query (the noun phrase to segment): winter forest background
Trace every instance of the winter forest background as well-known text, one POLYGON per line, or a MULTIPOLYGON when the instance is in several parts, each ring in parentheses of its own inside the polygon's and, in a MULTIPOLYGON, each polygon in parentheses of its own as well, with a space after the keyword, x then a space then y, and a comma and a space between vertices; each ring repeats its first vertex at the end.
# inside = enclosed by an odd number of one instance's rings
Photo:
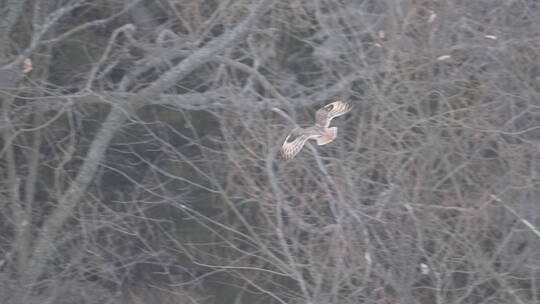
POLYGON ((298 303, 319 304, 358 303, 389 304, 540 303, 540 2, 533 0, 340 0, 0 0, 0 303, 298 303), (272 108, 280 108, 301 125, 312 123, 315 110, 336 99, 351 101, 355 109, 332 123, 339 127, 338 138, 328 146, 306 148, 294 159, 284 163, 277 151, 293 125, 272 108))

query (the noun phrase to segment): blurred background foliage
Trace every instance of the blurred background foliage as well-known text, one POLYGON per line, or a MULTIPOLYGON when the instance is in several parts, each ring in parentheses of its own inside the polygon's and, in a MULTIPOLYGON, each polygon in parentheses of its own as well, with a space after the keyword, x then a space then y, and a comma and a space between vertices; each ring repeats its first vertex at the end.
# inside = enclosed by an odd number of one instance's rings
POLYGON ((539 188, 540 142, 540 5, 534 0, 430 1, 224 0, 104 0, 20 1, 0 0, 0 113, 0 301, 8 303, 372 303, 540 303, 540 225, 539 188), (281 108, 300 125, 310 124, 318 107, 337 99, 353 102, 353 112, 334 121, 340 135, 328 146, 304 148, 294 160, 285 163, 278 156, 280 144, 294 125, 272 109, 281 108), (245 33, 227 41, 256 13, 245 33), (191 64, 182 77, 169 74, 191 64))

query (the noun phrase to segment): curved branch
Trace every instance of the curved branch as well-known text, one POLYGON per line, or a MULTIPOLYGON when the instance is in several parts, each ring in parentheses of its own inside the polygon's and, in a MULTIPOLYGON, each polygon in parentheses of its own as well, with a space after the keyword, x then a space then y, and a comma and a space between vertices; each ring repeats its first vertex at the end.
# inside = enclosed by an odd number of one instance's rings
POLYGON ((204 47, 194 53, 137 95, 133 96, 125 108, 113 106, 106 120, 93 141, 84 161, 75 179, 59 200, 57 207, 44 224, 38 238, 30 260, 23 275, 22 283, 29 287, 42 274, 46 263, 54 251, 54 241, 60 229, 66 221, 90 184, 103 158, 109 144, 117 130, 121 127, 127 118, 138 106, 143 105, 145 100, 152 99, 164 90, 169 88, 199 66, 212 59, 214 55, 236 44, 252 30, 252 26, 271 4, 273 0, 259 0, 247 18, 234 29, 209 43, 204 47))
MULTIPOLYGON (((264 13, 274 0, 260 0, 251 11, 250 15, 234 29, 224 34, 220 37, 210 42, 194 53, 186 58, 162 76, 151 85, 140 92, 142 98, 156 95, 170 88, 194 70, 203 64, 213 59, 214 56, 226 49, 236 44, 252 31, 252 26, 264 13)), ((138 102, 145 102, 139 98, 138 102)))

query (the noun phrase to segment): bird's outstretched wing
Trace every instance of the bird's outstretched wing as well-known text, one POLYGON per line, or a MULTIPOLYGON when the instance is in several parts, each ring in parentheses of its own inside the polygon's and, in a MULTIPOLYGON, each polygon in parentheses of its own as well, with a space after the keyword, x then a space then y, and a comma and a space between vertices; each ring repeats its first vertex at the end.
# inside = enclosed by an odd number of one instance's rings
POLYGON ((348 102, 339 101, 335 101, 323 107, 316 112, 315 117, 315 124, 320 127, 324 127, 327 128, 330 124, 331 120, 336 117, 343 115, 350 111, 352 108, 352 104, 348 102))
POLYGON ((292 131, 286 138, 281 148, 281 154, 284 160, 288 160, 292 159, 303 147, 308 139, 318 136, 310 132, 306 129, 298 128, 292 131))

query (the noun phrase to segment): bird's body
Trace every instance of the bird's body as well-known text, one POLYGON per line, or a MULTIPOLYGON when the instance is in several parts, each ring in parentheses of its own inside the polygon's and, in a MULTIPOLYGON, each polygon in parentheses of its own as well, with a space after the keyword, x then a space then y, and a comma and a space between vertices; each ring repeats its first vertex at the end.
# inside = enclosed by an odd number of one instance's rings
POLYGON ((293 158, 303 147, 306 141, 310 139, 315 139, 318 145, 324 145, 333 141, 337 136, 337 127, 329 127, 331 120, 335 117, 343 115, 350 111, 352 107, 351 104, 341 101, 336 101, 325 106, 317 111, 315 117, 315 125, 307 128, 295 128, 290 132, 282 146, 281 153, 284 159, 288 160, 293 158))

